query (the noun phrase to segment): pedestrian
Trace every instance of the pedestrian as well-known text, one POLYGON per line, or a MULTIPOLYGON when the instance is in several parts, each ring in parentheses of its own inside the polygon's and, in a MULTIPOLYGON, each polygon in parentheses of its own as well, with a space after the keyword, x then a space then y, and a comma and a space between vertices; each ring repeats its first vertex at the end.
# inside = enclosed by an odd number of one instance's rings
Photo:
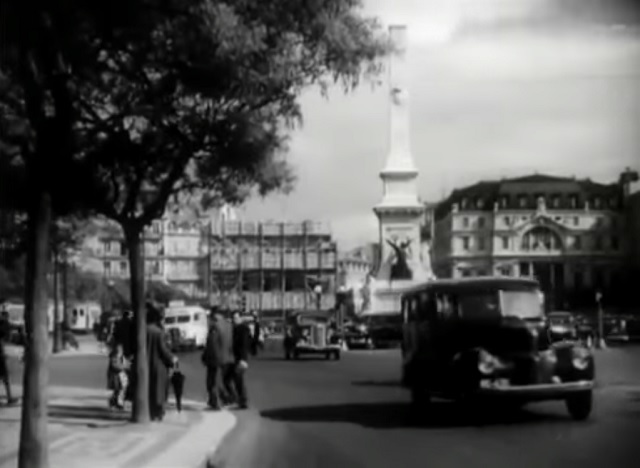
POLYGON ((109 389, 113 391, 112 395, 109 402, 111 408, 124 409, 125 397, 129 383, 128 371, 130 368, 130 362, 125 356, 122 344, 117 344, 111 352, 108 370, 108 383, 109 389))
POLYGON ((133 313, 129 310, 124 310, 120 319, 119 319, 114 323, 113 336, 114 345, 121 344, 123 348, 124 356, 131 359, 134 353, 135 338, 134 331, 133 313))
POLYGON ((7 362, 7 357, 4 346, 5 342, 9 342, 11 332, 11 328, 9 314, 4 308, 0 314, 0 379, 2 379, 4 385, 7 401, 7 405, 11 405, 17 403, 18 399, 13 397, 11 389, 10 373, 7 362))
POLYGON ((217 310, 212 310, 210 317, 210 325, 206 344, 202 356, 202 361, 207 370, 206 383, 208 398, 208 405, 211 409, 218 410, 224 405, 229 405, 235 401, 232 382, 234 361, 233 356, 232 330, 222 314, 217 310))
POLYGON ((76 350, 78 350, 79 346, 78 342, 73 333, 68 321, 65 317, 60 324, 60 328, 62 333, 62 337, 63 349, 66 349, 68 344, 76 350))
POLYGON ((248 358, 251 346, 251 334, 247 324, 244 323, 239 312, 233 313, 233 352, 235 363, 233 371, 233 377, 234 389, 237 396, 237 401, 239 409, 244 409, 248 408, 248 398, 245 379, 245 375, 248 368, 248 358))
POLYGON ((262 350, 262 331, 259 320, 257 312, 253 311, 251 315, 251 322, 249 326, 250 330, 251 340, 251 352, 252 356, 256 356, 261 348, 262 350))
POLYGON ((152 421, 162 421, 165 410, 165 405, 168 396, 167 394, 169 387, 169 370, 178 362, 178 358, 172 354, 167 345, 164 331, 162 328, 162 313, 154 305, 147 303, 147 351, 149 378, 149 410, 152 421))

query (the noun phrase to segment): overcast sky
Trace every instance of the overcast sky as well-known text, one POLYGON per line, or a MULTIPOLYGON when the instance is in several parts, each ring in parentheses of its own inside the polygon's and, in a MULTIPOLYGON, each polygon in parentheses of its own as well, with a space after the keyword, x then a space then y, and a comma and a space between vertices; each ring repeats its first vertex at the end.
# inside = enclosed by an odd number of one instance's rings
MULTIPOLYGON (((402 23, 408 25, 411 68, 410 96, 413 156, 419 169, 419 194, 423 200, 436 200, 458 187, 484 179, 522 175, 535 172, 584 177, 611 183, 627 165, 640 170, 640 34, 635 26, 639 15, 613 0, 365 0, 366 12, 378 16, 384 25, 402 23)), ((378 175, 387 153, 388 119, 388 92, 385 84, 373 90, 367 83, 348 97, 336 89, 327 100, 311 89, 302 98, 305 123, 293 136, 289 158, 299 177, 296 191, 287 197, 276 196, 250 202, 239 214, 249 220, 284 219, 315 219, 329 222, 342 250, 377 239, 377 222, 371 208, 381 200, 381 182, 378 175)))

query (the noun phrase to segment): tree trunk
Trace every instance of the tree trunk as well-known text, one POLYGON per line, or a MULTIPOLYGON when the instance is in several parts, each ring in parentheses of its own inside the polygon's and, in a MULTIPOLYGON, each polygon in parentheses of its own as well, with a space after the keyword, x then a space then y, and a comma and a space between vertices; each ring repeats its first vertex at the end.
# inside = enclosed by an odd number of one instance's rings
POLYGON ((49 468, 49 461, 47 426, 47 412, 48 394, 47 389, 49 377, 48 366, 48 306, 47 275, 49 255, 49 240, 52 217, 52 201, 49 193, 41 187, 34 185, 34 200, 29 212, 28 231, 27 264, 25 282, 25 325, 26 331, 25 354, 25 369, 23 377, 23 397, 18 468, 49 468))
POLYGON ((65 256, 61 265, 61 284, 62 292, 61 296, 62 300, 62 319, 65 321, 69 319, 68 314, 68 266, 66 256, 65 256))
POLYGON ((132 421, 138 423, 148 423, 150 419, 149 406, 149 379, 147 349, 146 344, 147 340, 146 333, 146 310, 144 301, 145 293, 145 280, 143 254, 144 244, 142 238, 142 229, 123 226, 127 245, 130 270, 130 285, 131 305, 135 320, 135 337, 136 335, 134 366, 134 395, 132 421))
POLYGON ((53 353, 59 353, 62 348, 61 332, 60 321, 61 323, 59 294, 60 284, 60 271, 57 252, 54 247, 53 260, 53 314, 53 353))

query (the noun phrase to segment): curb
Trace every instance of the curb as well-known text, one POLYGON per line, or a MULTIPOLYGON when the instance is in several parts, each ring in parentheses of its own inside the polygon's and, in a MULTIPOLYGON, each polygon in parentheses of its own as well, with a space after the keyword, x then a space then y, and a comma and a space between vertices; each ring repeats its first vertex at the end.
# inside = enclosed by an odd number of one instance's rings
MULTIPOLYGON (((139 468, 206 468, 222 442, 227 435, 237 424, 237 417, 229 411, 212 412, 206 411, 207 407, 203 402, 187 399, 182 402, 185 408, 191 407, 192 414, 182 413, 194 420, 188 422, 184 430, 168 444, 149 456, 140 453, 133 455, 128 460, 126 455, 122 462, 116 465, 122 468, 132 466, 139 468)), ((56 385, 48 388, 49 404, 66 404, 81 397, 86 397, 106 400, 111 393, 107 390, 72 386, 68 387, 56 385)), ((22 403, 23 391, 23 385, 15 385, 14 390, 22 403)), ((170 397, 167 404, 168 410, 173 413, 175 406, 175 399, 170 397)), ((139 425, 128 423, 122 428, 131 428, 134 433, 139 425)), ((20 410, 19 404, 16 409, 20 410)))

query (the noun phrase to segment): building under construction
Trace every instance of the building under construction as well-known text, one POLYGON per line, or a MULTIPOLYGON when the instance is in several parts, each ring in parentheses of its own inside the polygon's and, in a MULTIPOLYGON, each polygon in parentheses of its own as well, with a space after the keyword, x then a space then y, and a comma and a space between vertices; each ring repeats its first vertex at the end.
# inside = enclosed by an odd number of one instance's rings
MULTIPOLYGON (((328 225, 317 222, 242 222, 224 213, 220 217, 195 221, 182 221, 166 219, 151 226, 145 236, 145 250, 146 276, 148 280, 160 281, 180 289, 196 300, 225 308, 239 308, 262 311, 264 315, 279 315, 286 311, 299 310, 329 309, 335 306, 336 281, 338 270, 337 249, 328 225)), ((112 231, 99 236, 96 255, 101 261, 104 278, 126 278, 129 274, 128 261, 123 239, 112 231)))
POLYGON ((282 313, 287 310, 329 309, 335 307, 335 288, 338 271, 337 250, 328 227, 319 222, 285 223, 270 222, 264 223, 251 223, 236 221, 226 221, 211 226, 208 244, 211 273, 208 286, 212 303, 225 307, 235 307, 239 305, 243 308, 282 313))

